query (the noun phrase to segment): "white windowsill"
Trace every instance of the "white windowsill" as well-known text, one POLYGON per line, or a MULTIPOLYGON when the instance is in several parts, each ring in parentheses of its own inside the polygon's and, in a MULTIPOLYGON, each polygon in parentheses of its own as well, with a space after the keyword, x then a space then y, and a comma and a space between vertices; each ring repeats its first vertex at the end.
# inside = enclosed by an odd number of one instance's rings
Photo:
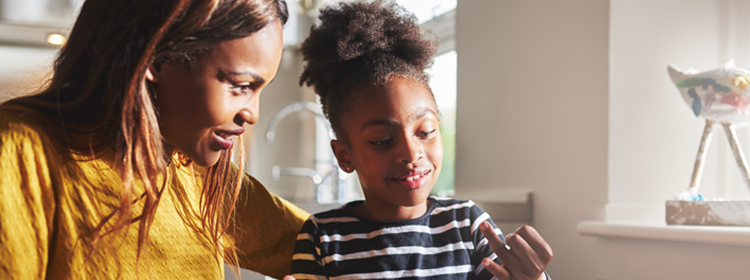
POLYGON ((577 229, 578 233, 585 236, 627 238, 692 243, 699 244, 722 245, 750 247, 750 227, 714 226, 681 226, 667 225, 663 222, 637 221, 583 221, 578 224, 577 229))

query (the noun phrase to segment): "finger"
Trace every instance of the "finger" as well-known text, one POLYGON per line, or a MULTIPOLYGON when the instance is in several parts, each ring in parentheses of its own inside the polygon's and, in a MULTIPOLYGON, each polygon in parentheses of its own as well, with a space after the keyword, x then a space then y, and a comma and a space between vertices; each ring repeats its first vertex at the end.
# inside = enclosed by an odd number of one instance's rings
POLYGON ((480 229, 483 234, 488 241, 490 246, 500 261, 506 268, 520 265, 520 262, 517 257, 506 248, 505 244, 495 232, 493 228, 489 222, 485 221, 480 224, 480 229))
POLYGON ((282 280, 296 280, 293 276, 289 275, 285 275, 287 276, 284 276, 282 280))
POLYGON ((544 268, 539 265, 539 260, 536 256, 536 254, 523 237, 517 234, 512 233, 506 237, 506 242, 511 248, 511 252, 520 260, 521 264, 518 266, 512 267, 508 267, 512 274, 518 276, 524 275, 530 279, 536 279, 543 270, 544 268))
POLYGON ((482 260, 482 266, 484 266, 486 270, 487 270, 494 276, 499 280, 505 280, 510 279, 510 273, 501 265, 496 263, 492 260, 490 258, 486 258, 482 260))
POLYGON ((533 227, 525 225, 515 231, 515 233, 523 237, 525 241, 529 244, 539 259, 539 264, 544 268, 546 268, 547 264, 552 260, 553 254, 551 247, 537 231, 533 227))

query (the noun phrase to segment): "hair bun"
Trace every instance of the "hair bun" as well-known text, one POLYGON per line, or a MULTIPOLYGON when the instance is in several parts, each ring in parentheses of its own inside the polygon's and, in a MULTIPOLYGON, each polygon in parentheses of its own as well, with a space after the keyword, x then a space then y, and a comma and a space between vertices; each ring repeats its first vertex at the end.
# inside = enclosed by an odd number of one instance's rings
POLYGON ((326 88, 321 82, 333 82, 337 79, 329 75, 337 76, 346 62, 363 57, 367 57, 369 61, 378 61, 378 56, 392 56, 412 66, 418 71, 422 71, 429 66, 437 48, 436 40, 426 38, 421 27, 417 22, 416 17, 391 1, 376 1, 372 2, 344 2, 322 8, 319 16, 321 23, 318 27, 311 27, 311 35, 302 43, 302 51, 304 58, 307 62, 307 69, 301 78, 300 84, 306 82, 310 85, 326 88), (327 78, 313 76, 329 74, 327 78), (327 73, 314 73, 322 70, 327 73))
POLYGON ((433 36, 426 37, 415 17, 391 1, 372 1, 368 2, 344 2, 324 7, 320 13, 320 25, 311 28, 310 35, 301 45, 301 52, 306 63, 305 68, 300 77, 300 84, 311 86, 320 97, 324 113, 329 119, 334 130, 340 136, 342 114, 348 111, 347 101, 351 99, 351 90, 359 86, 385 83, 395 75, 411 78, 427 86, 429 78, 424 71, 431 63, 437 48, 437 39, 433 36))

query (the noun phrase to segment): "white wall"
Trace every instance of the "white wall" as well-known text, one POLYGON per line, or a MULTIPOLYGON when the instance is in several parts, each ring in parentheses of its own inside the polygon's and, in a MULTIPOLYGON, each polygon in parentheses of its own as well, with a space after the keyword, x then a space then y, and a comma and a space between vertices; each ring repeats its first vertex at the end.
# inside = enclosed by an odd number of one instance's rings
MULTIPOLYGON (((535 190, 534 224, 556 251, 549 270, 556 279, 594 279, 597 259, 593 238, 577 236, 574 225, 583 220, 664 220, 664 201, 687 189, 704 121, 694 116, 668 77, 666 68, 669 64, 706 70, 719 67, 730 58, 736 58, 739 67, 750 67, 750 1, 746 0, 602 0, 459 1, 457 15, 458 88, 457 191, 529 188, 535 190)), ((704 195, 747 198, 748 194, 741 181, 722 131, 717 129, 710 148, 701 190, 704 195)), ((742 128, 739 133, 746 146, 749 131, 742 128)))
POLYGON ((0 102, 5 100, 14 96, 25 95, 35 90, 40 86, 39 81, 51 73, 52 65, 57 49, 47 48, 38 48, 0 45, 0 102))
MULTIPOLYGON (((665 69, 670 63, 683 68, 693 67, 702 71, 717 68, 731 58, 735 59, 739 67, 750 67, 750 0, 715 0, 685 1, 673 0, 647 1, 613 0, 611 13, 610 90, 610 183, 608 218, 645 218, 664 217, 663 201, 688 188, 704 120, 694 116, 669 79, 665 69), (634 216, 631 210, 638 208, 646 210, 634 216)), ((700 191, 704 196, 747 199, 749 194, 742 182, 723 131, 715 127, 700 191)), ((747 127, 737 130, 743 143, 747 148, 747 127)))
POLYGON ((578 221, 603 219, 607 200, 608 156, 609 2, 599 0, 529 1, 459 1, 457 11, 458 91, 456 187, 458 192, 464 190, 529 188, 534 190, 535 211, 533 224, 553 247, 555 256, 547 269, 555 279, 594 279, 594 238, 580 236, 575 232, 578 221))
MULTIPOLYGON (((664 201, 687 188, 690 182, 694 162, 705 120, 695 117, 669 78, 666 68, 670 63, 683 68, 693 67, 702 70, 720 67, 724 62, 720 57, 721 13, 719 0, 684 1, 676 0, 611 0, 610 53, 609 192, 608 218, 615 219, 639 218, 644 219, 664 219, 664 201), (638 214, 636 209, 646 210, 638 214)), ((710 152, 702 192, 714 194, 717 179, 718 151, 728 146, 717 126, 710 152)))
MULTIPOLYGON (((731 58, 735 58, 739 67, 750 67, 750 1, 746 0, 610 0, 611 9, 610 18, 609 189, 606 220, 652 220, 664 223, 664 201, 688 187, 704 123, 703 119, 695 117, 670 80, 666 70, 667 64, 674 64, 682 68, 693 67, 701 71, 717 68, 731 58)), ((747 255, 747 248, 742 246, 720 246, 674 241, 600 237, 597 242, 597 277, 604 279, 729 279, 743 275, 742 260, 736 257, 747 255), (690 262, 702 265, 685 267, 690 262)), ((723 131, 716 126, 710 147, 700 191, 705 197, 748 198, 748 191, 742 183, 723 131)), ((747 151, 747 128, 737 131, 747 151)), ((726 228, 728 233, 741 228, 726 228)), ((722 232, 721 228, 712 228, 717 232, 722 232)))

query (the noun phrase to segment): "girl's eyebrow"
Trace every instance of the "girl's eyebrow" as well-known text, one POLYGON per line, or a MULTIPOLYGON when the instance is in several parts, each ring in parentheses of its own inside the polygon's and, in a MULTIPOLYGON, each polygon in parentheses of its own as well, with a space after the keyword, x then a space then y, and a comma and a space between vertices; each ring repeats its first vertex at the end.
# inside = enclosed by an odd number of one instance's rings
POLYGON ((367 122, 361 127, 361 131, 364 131, 366 128, 377 125, 392 126, 397 126, 399 122, 389 119, 374 119, 376 120, 371 120, 367 122))
POLYGON ((417 120, 422 118, 428 115, 428 114, 432 114, 433 116, 437 116, 437 114, 430 109, 428 108, 425 109, 417 114, 413 115, 410 119, 410 121, 417 120))
MULTIPOLYGON (((361 131, 364 131, 366 128, 377 125, 393 126, 397 126, 400 122, 390 119, 374 119, 376 120, 371 120, 367 122, 361 127, 361 131)), ((426 108, 415 115, 410 116, 409 121, 417 120, 423 118, 428 115, 438 116, 432 109, 426 108)))

